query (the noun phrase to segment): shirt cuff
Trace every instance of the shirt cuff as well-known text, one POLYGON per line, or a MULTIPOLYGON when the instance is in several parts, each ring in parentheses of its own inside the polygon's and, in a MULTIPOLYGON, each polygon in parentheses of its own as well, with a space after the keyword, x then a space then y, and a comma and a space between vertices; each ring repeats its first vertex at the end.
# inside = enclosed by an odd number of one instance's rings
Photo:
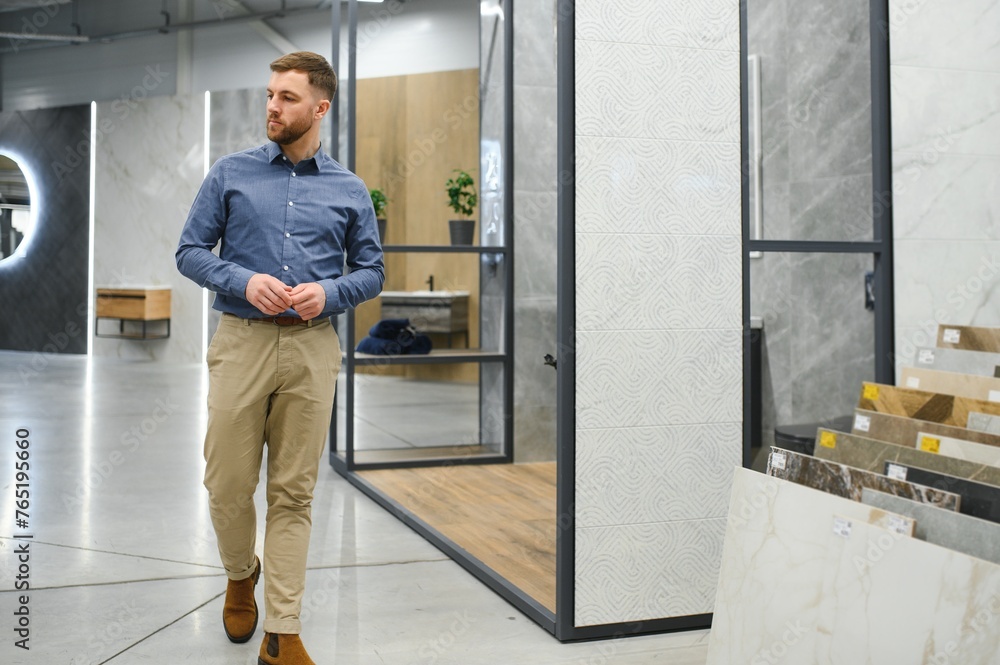
POLYGON ((323 279, 317 282, 324 289, 326 296, 326 302, 323 311, 324 314, 328 314, 334 311, 342 309, 341 304, 341 296, 339 287, 336 279, 323 279))
POLYGON ((230 295, 247 300, 246 291, 249 280, 254 276, 254 272, 242 267, 235 266, 229 284, 230 295))

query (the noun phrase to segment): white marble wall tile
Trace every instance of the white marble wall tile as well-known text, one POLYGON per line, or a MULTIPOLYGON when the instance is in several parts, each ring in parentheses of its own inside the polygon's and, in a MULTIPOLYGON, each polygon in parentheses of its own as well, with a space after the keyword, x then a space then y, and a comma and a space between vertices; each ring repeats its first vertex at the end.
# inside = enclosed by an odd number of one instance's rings
POLYGON ((958 324, 978 326, 1000 326, 1000 311, 993 296, 1000 283, 1000 241, 986 241, 954 240, 946 242, 936 239, 896 239, 894 243, 895 309, 897 327, 911 330, 912 337, 896 335, 897 354, 912 361, 916 347, 936 344, 932 335, 929 345, 925 339, 927 331, 936 331, 936 324, 958 324))
POLYGON ((716 329, 741 327, 742 277, 741 239, 733 236, 680 236, 658 235, 584 234, 576 235, 577 279, 577 321, 580 328, 587 331, 608 330, 716 329))
POLYGON ((575 619, 578 626, 684 616, 711 612, 717 579, 725 529, 725 518, 678 522, 643 524, 577 529, 576 544, 576 588, 575 619))
MULTIPOLYGON (((916 448, 924 450, 936 448, 938 454, 945 456, 1000 468, 1000 447, 954 438, 920 432, 917 436, 916 448)), ((980 478, 973 477, 969 479, 982 482, 980 478)))
POLYGON ((928 152, 896 152, 893 161, 893 198, 894 236, 898 239, 920 238, 990 240, 1000 240, 1000 227, 992 222, 1000 217, 1000 155, 974 155, 928 152))
POLYGON ((987 433, 1000 434, 1000 417, 994 415, 974 412, 970 412, 968 416, 967 425, 968 429, 980 432, 987 433))
POLYGON ((577 138, 577 232, 636 233, 666 233, 739 236, 740 225, 741 183, 739 166, 740 148, 738 143, 703 143, 639 140, 632 138, 584 137, 577 138))
POLYGON ((1000 155, 1000 72, 971 71, 902 67, 891 67, 893 151, 1000 155))
POLYGON ((580 332, 577 336, 577 429, 617 427, 634 427, 742 421, 742 333, 738 330, 706 330, 580 332))
POLYGON ((615 2, 581 3, 575 18, 576 37, 585 40, 609 41, 734 51, 739 51, 739 5, 725 0, 691 0, 682 3, 657 0, 619 0, 615 2))
MULTIPOLYGON (((151 97, 130 107, 126 114, 117 103, 98 103, 97 120, 102 133, 96 144, 95 217, 95 286, 159 285, 172 287, 171 338, 154 342, 95 338, 94 355, 178 363, 202 361, 202 290, 176 270, 174 255, 186 215, 203 178, 204 150, 204 97, 196 95, 188 97, 151 97)), ((111 321, 103 321, 101 330, 106 330, 111 321)))
POLYGON ((971 68, 1000 73, 1000 41, 995 38, 1000 27, 1000 3, 996 0, 954 0, 950 2, 934 2, 906 0, 890 0, 890 59, 893 64, 917 67, 934 67, 956 69, 971 68))
POLYGON ((580 528, 725 517, 733 468, 741 464, 742 424, 735 422, 707 425, 584 430, 578 432, 576 448, 576 470, 579 480, 576 487, 576 524, 580 528))
MULTIPOLYGON (((842 515, 858 524, 868 522, 908 535, 913 533, 914 521, 849 500, 744 469, 737 469, 733 483, 707 660, 708 665, 767 663, 799 664, 824 662, 815 659, 816 639, 815 628, 819 615, 827 549, 834 515, 842 515)), ((900 574, 912 576, 917 568, 906 567, 900 574)), ((836 663, 861 663, 865 660, 843 660, 836 663)), ((918 660, 900 660, 895 663, 922 662, 918 660)))
POLYGON ((639 137, 695 141, 739 143, 740 127, 739 102, 739 56, 737 52, 714 51, 604 42, 578 41, 576 45, 576 128, 579 135, 594 136, 639 137))

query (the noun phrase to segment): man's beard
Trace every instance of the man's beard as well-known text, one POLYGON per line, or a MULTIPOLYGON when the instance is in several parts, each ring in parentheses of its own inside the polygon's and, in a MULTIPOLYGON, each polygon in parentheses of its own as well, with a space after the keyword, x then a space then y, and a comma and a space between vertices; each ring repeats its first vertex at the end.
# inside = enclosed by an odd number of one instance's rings
POLYGON ((303 136, 310 129, 312 125, 311 119, 308 118, 292 124, 282 124, 275 128, 266 124, 266 130, 268 138, 280 145, 287 145, 293 143, 303 136))

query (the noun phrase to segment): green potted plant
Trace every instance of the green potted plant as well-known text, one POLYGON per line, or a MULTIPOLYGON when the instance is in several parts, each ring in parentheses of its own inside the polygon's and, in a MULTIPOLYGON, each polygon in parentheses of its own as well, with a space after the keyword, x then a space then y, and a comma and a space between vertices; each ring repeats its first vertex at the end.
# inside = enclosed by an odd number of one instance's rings
POLYGON ((478 201, 478 197, 473 178, 469 173, 459 169, 454 169, 455 177, 447 179, 446 190, 449 200, 448 205, 462 218, 449 221, 450 236, 452 245, 473 245, 475 222, 471 217, 478 201))
POLYGON ((385 210, 387 206, 388 200, 383 191, 379 188, 374 188, 369 190, 371 200, 377 221, 380 243, 384 244, 387 221, 385 217, 385 210))

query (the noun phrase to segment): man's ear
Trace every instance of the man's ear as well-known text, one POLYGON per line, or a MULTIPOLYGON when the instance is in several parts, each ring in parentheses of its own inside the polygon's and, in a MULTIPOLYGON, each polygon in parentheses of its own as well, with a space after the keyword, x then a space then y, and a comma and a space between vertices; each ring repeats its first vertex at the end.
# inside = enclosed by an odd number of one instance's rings
POLYGON ((320 99, 317 105, 317 109, 315 113, 316 119, 321 119, 330 110, 331 104, 329 100, 325 99, 320 99))

